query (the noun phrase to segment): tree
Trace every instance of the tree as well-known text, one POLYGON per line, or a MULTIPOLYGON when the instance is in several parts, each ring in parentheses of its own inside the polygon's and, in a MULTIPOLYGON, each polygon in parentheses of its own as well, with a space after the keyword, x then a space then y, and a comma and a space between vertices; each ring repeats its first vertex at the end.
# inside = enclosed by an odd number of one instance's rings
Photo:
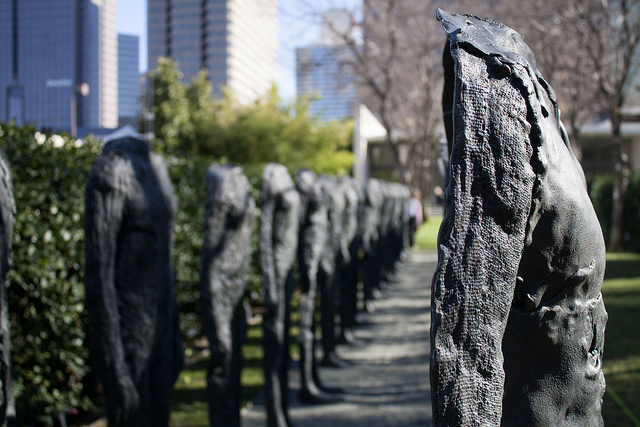
POLYGON ((247 105, 240 105, 229 90, 224 90, 222 98, 214 98, 207 71, 203 70, 185 86, 180 80, 182 74, 174 61, 160 57, 157 69, 152 73, 154 83, 153 110, 155 114, 154 129, 156 136, 156 149, 164 153, 180 157, 201 155, 212 156, 221 161, 229 161, 246 166, 261 166, 269 162, 278 162, 287 166, 292 172, 301 167, 311 168, 319 173, 348 173, 353 161, 350 149, 351 123, 320 123, 308 115, 308 103, 301 101, 291 106, 283 106, 276 87, 259 99, 247 105))
MULTIPOLYGON (((398 181, 420 188, 424 194, 430 194, 433 184, 431 178, 438 154, 438 126, 441 121, 440 103, 442 88, 442 66, 440 60, 445 36, 435 18, 435 2, 412 0, 365 0, 363 6, 362 18, 363 38, 359 38, 354 31, 360 24, 353 20, 351 26, 344 27, 343 23, 327 19, 323 22, 352 54, 343 56, 342 70, 358 76, 361 101, 374 113, 386 131, 386 143, 398 173, 398 181)), ((308 13, 321 19, 327 15, 308 6, 308 13)), ((348 2, 343 1, 341 6, 346 7, 348 2)))
MULTIPOLYGON (((433 177, 439 154, 439 143, 442 118, 441 101, 443 82, 442 52, 445 41, 445 34, 435 16, 436 8, 442 4, 435 0, 364 0, 362 7, 362 23, 354 22, 345 28, 343 21, 335 23, 328 19, 324 19, 323 26, 330 29, 351 52, 350 57, 344 60, 343 70, 358 75, 360 90, 360 99, 376 116, 386 131, 386 143, 396 168, 398 180, 411 186, 419 188, 425 196, 431 194, 434 186, 433 177), (361 24, 364 37, 360 38, 353 32, 361 24)), ((327 15, 310 4, 305 2, 307 19, 322 20, 327 15)), ((465 8, 462 1, 453 1, 445 6, 466 13, 477 11, 479 7, 465 8)), ((344 0, 331 3, 333 7, 348 10, 352 2, 344 0)), ((352 15, 359 17, 359 13, 351 8, 352 15)))
POLYGON ((238 105, 228 92, 217 105, 215 117, 209 121, 206 132, 208 139, 202 142, 201 153, 208 154, 240 164, 258 166, 271 162, 277 162, 286 165, 291 172, 303 167, 312 169, 319 173, 346 173, 351 167, 353 159, 349 148, 352 124, 335 122, 324 124, 309 117, 307 103, 301 100, 294 106, 280 106, 280 100, 276 87, 262 98, 247 106, 238 105))
POLYGON ((640 40, 640 5, 637 1, 627 0, 569 0, 562 16, 563 23, 577 41, 581 52, 594 74, 599 91, 605 99, 607 112, 612 126, 614 178, 613 201, 609 249, 615 251, 622 249, 624 203, 629 182, 629 173, 628 156, 622 143, 621 128, 623 109, 631 85, 633 60, 640 40))
POLYGON ((188 154, 197 154, 200 145, 200 141, 206 140, 209 136, 206 132, 208 122, 215 119, 216 103, 212 97, 213 91, 213 87, 209 79, 208 73, 206 69, 202 69, 191 81, 185 91, 188 107, 189 120, 192 125, 192 133, 184 133, 180 146, 181 151, 188 154))
POLYGON ((491 10, 486 11, 489 15, 514 29, 523 35, 528 45, 534 53, 539 70, 556 92, 563 119, 571 138, 572 148, 577 157, 581 159, 580 128, 589 120, 601 116, 605 109, 604 100, 599 90, 587 57, 580 52, 579 39, 567 36, 563 17, 566 7, 565 3, 552 0, 531 0, 526 2, 497 1, 491 4, 491 10))
POLYGON ((154 129, 156 150, 163 152, 172 152, 182 147, 189 136, 194 134, 194 129, 189 112, 189 105, 186 95, 185 87, 180 81, 182 74, 175 62, 168 58, 159 58, 156 70, 151 74, 153 79, 153 97, 154 129))

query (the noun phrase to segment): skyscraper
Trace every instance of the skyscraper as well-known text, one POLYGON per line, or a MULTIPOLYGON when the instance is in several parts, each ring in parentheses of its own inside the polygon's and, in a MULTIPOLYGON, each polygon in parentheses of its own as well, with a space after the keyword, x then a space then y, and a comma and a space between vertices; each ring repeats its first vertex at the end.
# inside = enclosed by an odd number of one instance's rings
POLYGON ((344 10, 330 10, 323 15, 323 24, 321 39, 315 44, 296 49, 296 62, 297 92, 298 96, 308 96, 310 100, 309 114, 313 117, 317 117, 323 121, 340 120, 353 116, 357 98, 357 90, 358 78, 352 66, 353 58, 353 53, 344 40, 344 36, 359 37, 357 25, 354 25, 352 14, 344 10))
POLYGON ((118 104, 119 126, 129 124, 137 128, 141 109, 141 84, 140 75, 138 70, 139 64, 139 37, 130 35, 118 34, 118 104))
POLYGON ((16 120, 20 123, 31 123, 38 127, 48 127, 58 130, 69 130, 76 126, 116 128, 118 119, 117 102, 117 37, 115 29, 115 0, 0 0, 0 96, 0 120, 16 120))
POLYGON ((267 92, 276 81, 277 73, 277 0, 148 0, 148 66, 151 71, 156 67, 158 57, 164 56, 176 60, 183 74, 183 81, 188 82, 203 68, 207 69, 216 94, 220 94, 223 87, 231 89, 239 101, 245 103, 255 99, 267 92))

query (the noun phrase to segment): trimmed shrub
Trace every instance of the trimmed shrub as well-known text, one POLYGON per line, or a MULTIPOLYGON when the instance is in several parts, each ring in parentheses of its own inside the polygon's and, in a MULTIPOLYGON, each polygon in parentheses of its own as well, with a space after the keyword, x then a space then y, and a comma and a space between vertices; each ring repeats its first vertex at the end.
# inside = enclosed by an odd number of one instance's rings
MULTIPOLYGON (((638 252, 640 249, 640 171, 633 171, 630 176, 628 189, 625 200, 623 232, 623 245, 626 250, 638 252)), ((594 176, 589 183, 589 194, 601 225, 606 242, 608 243, 611 224, 613 184, 613 176, 606 174, 594 176)))
POLYGON ((634 171, 631 175, 629 181, 629 185, 625 201, 625 208, 624 217, 625 225, 624 236, 623 234, 625 248, 631 251, 640 252, 640 171, 634 171))
POLYGON ((605 174, 601 175, 598 175, 592 178, 589 183, 589 195, 600 223, 606 243, 609 241, 609 234, 611 226, 612 203, 613 181, 613 176, 605 174))
POLYGON ((83 224, 85 183, 87 174, 100 145, 96 142, 75 141, 56 135, 50 137, 31 128, 0 124, 0 144, 7 154, 13 171, 13 189, 16 206, 16 212, 8 293, 9 303, 15 391, 19 425, 27 425, 36 419, 77 408, 89 408, 92 404, 83 389, 83 379, 88 372, 83 313, 84 309, 84 235, 83 224))

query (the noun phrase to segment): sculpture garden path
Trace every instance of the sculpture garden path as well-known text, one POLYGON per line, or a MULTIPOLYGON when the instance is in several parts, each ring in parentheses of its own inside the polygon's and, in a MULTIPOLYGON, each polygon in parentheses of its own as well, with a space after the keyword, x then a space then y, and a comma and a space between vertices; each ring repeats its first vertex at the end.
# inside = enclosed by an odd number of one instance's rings
MULTIPOLYGON (((396 280, 383 290, 381 297, 375 301, 376 312, 362 316, 363 322, 355 330, 356 343, 338 346, 338 355, 350 364, 344 368, 321 368, 320 375, 325 386, 342 388, 341 402, 329 404, 309 405, 300 403, 297 398, 299 383, 297 364, 293 361, 290 376, 290 421, 297 427, 407 427, 431 425, 431 410, 429 376, 430 284, 437 261, 437 255, 432 252, 411 251, 396 273, 396 280)), ((260 394, 242 413, 242 427, 265 427, 264 394, 260 394)))

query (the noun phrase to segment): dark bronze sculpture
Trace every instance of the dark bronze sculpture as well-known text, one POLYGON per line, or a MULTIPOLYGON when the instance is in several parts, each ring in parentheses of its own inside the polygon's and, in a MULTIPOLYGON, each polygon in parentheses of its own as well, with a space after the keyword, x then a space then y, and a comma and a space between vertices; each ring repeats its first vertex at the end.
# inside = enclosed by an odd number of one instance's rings
POLYGON ((288 376, 289 354, 290 300, 294 284, 292 273, 292 267, 295 260, 298 242, 300 207, 300 197, 284 165, 270 163, 265 168, 263 175, 262 192, 260 204, 261 213, 260 220, 260 259, 264 288, 264 366, 267 419, 269 427, 282 427, 288 425, 288 376))
POLYGON ((178 321, 178 310, 175 296, 172 253, 173 247, 173 227, 176 210, 176 201, 165 165, 160 157, 152 152, 150 143, 134 138, 122 138, 108 142, 94 162, 87 182, 85 207, 86 259, 85 285, 92 359, 103 383, 107 402, 107 414, 110 426, 168 426, 173 385, 183 365, 183 351, 178 321))
POLYGON ((240 426, 240 414, 241 394, 240 378, 242 363, 242 346, 246 333, 246 313, 242 300, 245 291, 251 255, 251 235, 255 217, 255 202, 249 190, 249 183, 239 167, 211 164, 206 176, 207 197, 206 201, 200 294, 203 329, 208 339, 211 352, 207 376, 207 389, 209 404, 209 418, 211 426, 226 427, 240 426))
POLYGON ((439 264, 432 284, 432 346, 431 373, 434 425, 532 426, 579 425, 602 425, 601 402, 605 387, 601 366, 604 329, 607 317, 600 292, 605 267, 604 244, 599 225, 587 194, 584 176, 560 120, 554 92, 536 68, 534 56, 516 32, 492 20, 437 11, 448 37, 444 55, 445 83, 443 102, 451 160, 446 198, 446 213, 439 235, 439 264))
POLYGON ((340 331, 339 342, 344 343, 350 343, 354 342, 353 330, 357 323, 357 292, 359 261, 358 254, 361 242, 358 222, 360 206, 360 192, 354 179, 344 176, 338 180, 338 184, 344 196, 345 206, 343 213, 342 238, 346 247, 345 254, 340 267, 340 301, 339 305, 340 323, 340 331))
POLYGON ((340 367, 345 365, 344 361, 336 355, 336 317, 337 312, 341 266, 345 257, 348 257, 348 249, 343 234, 343 215, 345 207, 345 199, 343 194, 339 189, 335 178, 324 175, 320 177, 321 186, 327 202, 328 216, 328 243, 325 248, 320 265, 319 278, 321 297, 321 302, 320 306, 321 314, 322 345, 323 353, 322 365, 329 367, 340 367))
POLYGON ((379 242, 380 238, 379 227, 382 199, 381 189, 380 188, 381 184, 376 178, 371 178, 367 180, 364 189, 364 198, 361 223, 362 225, 362 243, 364 252, 364 256, 362 264, 363 278, 363 287, 364 307, 366 311, 370 313, 374 311, 373 301, 375 298, 375 290, 379 288, 380 277, 379 256, 379 242))
POLYGON ((6 277, 10 267, 10 257, 15 209, 15 205, 12 190, 12 175, 8 160, 4 151, 0 148, 0 280, 0 330, 1 334, 0 341, 0 427, 15 426, 15 407, 11 375, 11 350, 8 305, 6 277))
POLYGON ((318 369, 315 354, 315 334, 316 324, 315 319, 319 266, 328 241, 328 216, 326 199, 317 175, 313 171, 306 169, 298 170, 295 181, 302 203, 298 250, 299 281, 300 285, 299 311, 300 323, 299 341, 300 351, 300 401, 307 403, 327 403, 336 401, 335 397, 326 393, 318 379, 318 369))

